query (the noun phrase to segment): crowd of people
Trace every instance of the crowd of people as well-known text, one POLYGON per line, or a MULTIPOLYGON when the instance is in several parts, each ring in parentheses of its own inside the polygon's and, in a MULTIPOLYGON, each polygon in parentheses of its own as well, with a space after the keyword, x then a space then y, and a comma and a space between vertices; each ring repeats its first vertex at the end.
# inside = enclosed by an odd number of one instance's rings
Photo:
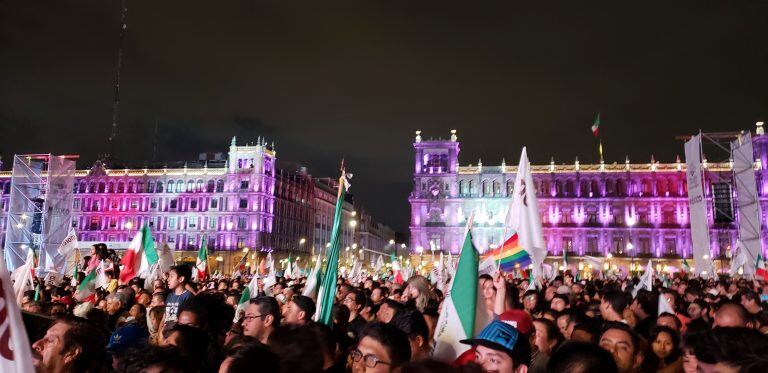
POLYGON ((331 326, 312 321, 319 308, 312 296, 302 295, 307 278, 289 279, 277 277, 277 283, 265 289, 261 280, 257 292, 244 302, 240 301, 251 275, 195 279, 191 265, 176 265, 149 284, 137 277, 120 284, 117 261, 104 247, 95 247, 91 256, 83 258, 82 271, 74 280, 65 278, 57 285, 38 279, 39 287, 24 294, 21 306, 27 315, 37 315, 35 323, 47 323, 40 335, 32 340, 33 363, 39 372, 392 372, 768 372, 768 284, 725 276, 717 280, 677 276, 664 283, 657 278, 651 290, 635 289, 638 278, 577 280, 567 272, 544 283, 540 289, 530 289, 529 282, 501 273, 479 276, 480 298, 477 312, 486 312, 492 321, 476 332, 476 337, 460 341, 469 348, 451 361, 438 361, 431 356, 444 295, 429 278, 415 274, 401 284, 392 272, 353 279, 338 278, 331 326), (106 283, 87 298, 77 299, 75 291, 88 270, 101 261, 111 262, 106 283))

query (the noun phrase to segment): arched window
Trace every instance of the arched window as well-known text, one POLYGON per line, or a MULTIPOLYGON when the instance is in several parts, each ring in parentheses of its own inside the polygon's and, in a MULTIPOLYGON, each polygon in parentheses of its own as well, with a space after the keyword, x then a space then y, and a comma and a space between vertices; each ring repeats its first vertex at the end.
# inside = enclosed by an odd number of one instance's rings
POLYGON ((117 193, 124 193, 125 191, 125 186, 124 182, 120 181, 117 185, 117 193))
POLYGON ((616 196, 622 197, 627 195, 626 184, 623 179, 618 179, 615 186, 616 192, 616 196))
POLYGON ((606 182, 606 194, 609 196, 614 196, 615 194, 615 183, 613 179, 607 179, 606 182))
POLYGON ((162 181, 158 181, 156 187, 156 192, 159 193, 163 193, 163 183, 162 181))
POLYGON ((511 197, 513 195, 514 191, 514 181, 512 180, 507 180, 506 185, 506 193, 507 197, 511 197))
POLYGON ((591 192, 590 185, 590 184, 588 180, 585 180, 581 182, 580 192, 580 196, 584 197, 585 196, 589 196, 590 190, 591 192))
POLYGON ((140 181, 136 184, 137 186, 136 192, 139 193, 144 193, 145 191, 145 183, 144 181, 140 181))
POLYGON ((224 182, 222 179, 218 179, 216 185, 216 191, 217 193, 221 193, 224 192, 224 182))
POLYGON ((499 181, 495 180, 493 182, 493 194, 495 197, 499 197, 502 196, 500 186, 501 185, 499 181))
POLYGON ((641 190, 644 196, 650 196, 652 191, 652 180, 648 179, 647 179, 643 181, 641 190))
POLYGON ((667 189, 667 184, 665 180, 663 179, 658 179, 656 185, 656 195, 658 196, 662 196, 666 195, 667 189))
POLYGON ((175 192, 175 183, 173 180, 169 180, 167 183, 167 191, 168 193, 172 193, 175 192))
POLYGON ((670 195, 674 195, 675 196, 679 195, 678 187, 677 182, 674 178, 670 178, 668 181, 667 191, 668 190, 670 195))
POLYGON ((189 180, 187 183, 187 191, 190 192, 195 192, 195 183, 193 180, 189 180))
POLYGON ((115 191, 115 187, 113 182, 109 182, 108 185, 108 193, 114 193, 115 191))
POLYGON ((600 197, 600 190, 598 181, 594 180, 593 180, 591 184, 591 190, 592 194, 591 197, 598 198, 596 197, 600 197))
POLYGON ((563 196, 563 185, 562 181, 556 181, 555 184, 555 188, 556 188, 555 192, 556 196, 563 196))
POLYGON ((105 190, 106 186, 104 182, 100 182, 98 186, 98 193, 105 193, 105 190))
POLYGON ((195 191, 198 192, 203 192, 204 190, 204 184, 203 180, 198 180, 197 182, 197 186, 195 191))
POLYGON ((134 193, 135 191, 135 183, 134 181, 130 181, 128 184, 128 188, 127 192, 130 193, 134 193))
POLYGON ((180 180, 176 181, 176 191, 177 193, 181 193, 185 192, 185 184, 183 180, 180 180))
POLYGON ((205 190, 209 193, 213 193, 215 188, 215 184, 214 180, 209 180, 207 184, 207 189, 205 190))
POLYGON ((571 180, 567 180, 565 183, 565 195, 569 197, 574 195, 574 181, 571 180))
POLYGON ((481 190, 482 196, 485 196, 489 194, 489 185, 487 180, 482 180, 481 190))
POLYGON ((81 181, 79 184, 79 193, 86 193, 87 189, 85 181, 81 181))
POLYGON ((462 196, 467 194, 465 189, 466 185, 465 181, 463 180, 459 180, 458 185, 459 194, 462 195, 462 196))

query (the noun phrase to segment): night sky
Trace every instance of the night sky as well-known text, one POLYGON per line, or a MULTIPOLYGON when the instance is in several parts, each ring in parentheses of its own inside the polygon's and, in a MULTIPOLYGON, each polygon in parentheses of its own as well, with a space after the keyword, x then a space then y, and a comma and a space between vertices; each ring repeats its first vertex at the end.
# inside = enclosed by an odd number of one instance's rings
MULTIPOLYGON (((307 164, 313 176, 337 176, 338 161, 343 155, 354 177, 351 192, 380 220, 398 230, 407 230, 413 158, 411 145, 415 130, 422 129, 425 137, 449 136, 449 129, 457 129, 462 148, 461 163, 499 164, 504 156, 508 164, 517 164, 521 145, 527 145, 533 163, 547 163, 553 155, 557 163, 596 161, 596 143, 589 129, 597 111, 601 112, 606 162, 623 162, 627 153, 634 162, 649 162, 652 153, 661 161, 671 161, 684 150, 674 136, 696 132, 750 129, 768 114, 768 1, 617 1, 477 2, 364 0, 348 1, 226 1, 129 0, 117 152, 119 162, 140 162, 152 158, 152 136, 155 122, 159 123, 159 160, 194 160, 202 151, 225 151, 233 134, 242 142, 264 136, 276 144, 279 159, 307 164)), ((14 153, 52 152, 81 154, 80 169, 90 166, 97 154, 108 150, 119 21, 120 0, 0 0, 0 153, 7 164, 14 153)))

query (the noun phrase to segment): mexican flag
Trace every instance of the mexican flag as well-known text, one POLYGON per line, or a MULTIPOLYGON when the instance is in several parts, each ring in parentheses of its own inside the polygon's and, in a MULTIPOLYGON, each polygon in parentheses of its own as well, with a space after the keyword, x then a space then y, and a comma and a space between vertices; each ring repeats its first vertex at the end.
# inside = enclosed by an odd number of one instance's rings
POLYGON ((595 137, 599 136, 600 117, 600 113, 598 112, 596 117, 594 121, 592 127, 591 125, 591 130, 593 134, 595 137))
POLYGON ((468 230, 459 258, 456 273, 451 282, 437 323, 435 335, 435 346, 431 354, 435 359, 445 361, 453 361, 464 352, 469 349, 468 345, 460 344, 460 340, 471 338, 485 326, 487 315, 484 311, 477 311, 478 305, 484 308, 484 302, 478 302, 478 297, 482 297, 482 292, 478 292, 478 276, 479 254, 472 242, 471 234, 468 230))
POLYGON ((142 228, 137 232, 133 240, 132 240, 121 261, 122 266, 119 281, 124 284, 137 276, 145 276, 149 274, 150 268, 158 262, 159 258, 149 226, 145 223, 142 228))
POLYGON ((332 308, 335 298, 338 273, 340 246, 341 248, 342 222, 342 208, 346 192, 349 186, 346 176, 344 168, 342 163, 341 175, 339 182, 334 218, 334 222, 330 239, 330 245, 326 253, 327 266, 321 282, 317 304, 317 310, 315 314, 315 320, 327 326, 332 326, 332 308))
POLYGON ((757 279, 761 279, 764 281, 768 281, 768 270, 765 266, 765 262, 760 252, 758 255, 756 259, 755 276, 757 279))
POLYGON ((258 293, 258 275, 254 274, 249 282, 244 289, 238 304, 242 304, 248 302, 252 298, 258 293))
POLYGON ((207 266, 208 254, 205 236, 201 239, 201 244, 196 261, 196 265, 195 266, 196 270, 193 274, 193 278, 199 281, 205 280, 207 276, 208 272, 207 266))
POLYGON ((686 258, 683 258, 682 265, 683 269, 686 274, 689 273, 690 273, 690 267, 689 263, 688 263, 686 258))
POLYGON ((105 268, 103 261, 100 261, 98 265, 86 275, 78 287, 74 295, 75 299, 79 301, 93 301, 95 292, 96 289, 101 287, 107 283, 107 280, 104 272, 105 268))

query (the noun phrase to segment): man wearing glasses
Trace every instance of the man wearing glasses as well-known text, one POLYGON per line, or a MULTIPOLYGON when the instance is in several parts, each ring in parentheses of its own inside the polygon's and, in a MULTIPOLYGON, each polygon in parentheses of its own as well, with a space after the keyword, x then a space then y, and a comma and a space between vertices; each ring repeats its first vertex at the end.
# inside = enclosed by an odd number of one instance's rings
POLYGON ((266 296, 260 296, 250 300, 249 304, 246 309, 243 319, 243 334, 255 338, 265 345, 270 335, 276 328, 280 326, 280 307, 274 298, 266 296))
POLYGON ((400 330, 396 327, 391 325, 377 322, 370 324, 363 329, 360 334, 360 341, 355 349, 350 351, 348 360, 352 373, 384 373, 397 371, 400 366, 408 361, 411 356, 410 345, 407 336, 400 330))

